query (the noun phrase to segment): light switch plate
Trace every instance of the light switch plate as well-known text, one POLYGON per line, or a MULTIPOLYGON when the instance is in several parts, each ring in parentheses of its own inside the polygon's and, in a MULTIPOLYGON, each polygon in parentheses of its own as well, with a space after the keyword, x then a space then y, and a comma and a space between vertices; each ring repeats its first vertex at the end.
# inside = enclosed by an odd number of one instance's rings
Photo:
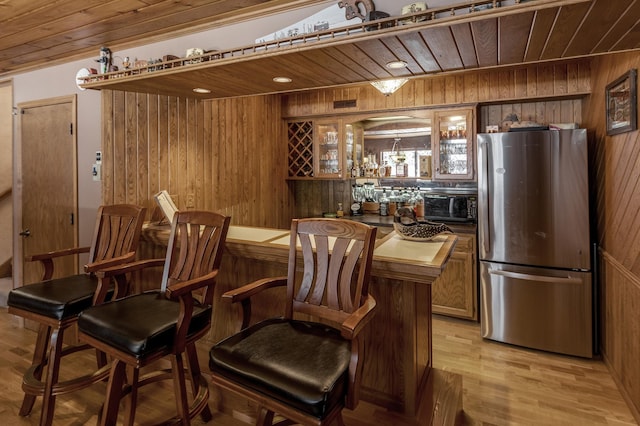
POLYGON ((92 175, 93 181, 101 181, 101 164, 99 163, 94 163, 92 166, 92 175))

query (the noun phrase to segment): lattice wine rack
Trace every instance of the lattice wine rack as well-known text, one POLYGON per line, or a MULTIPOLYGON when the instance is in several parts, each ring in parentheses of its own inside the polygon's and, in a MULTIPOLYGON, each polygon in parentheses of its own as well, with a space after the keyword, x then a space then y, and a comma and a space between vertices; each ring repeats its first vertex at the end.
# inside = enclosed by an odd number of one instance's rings
POLYGON ((288 172, 290 177, 313 177, 313 123, 310 121, 292 122, 288 123, 288 172))

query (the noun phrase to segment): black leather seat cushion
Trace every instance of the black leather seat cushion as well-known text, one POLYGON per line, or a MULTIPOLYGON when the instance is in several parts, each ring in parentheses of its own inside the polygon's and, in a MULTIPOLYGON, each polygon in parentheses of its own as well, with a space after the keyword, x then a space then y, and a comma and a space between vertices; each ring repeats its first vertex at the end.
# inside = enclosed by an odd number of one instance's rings
POLYGON ((350 355, 350 342, 341 337, 338 330, 323 324, 274 318, 256 324, 216 344, 210 351, 210 370, 319 418, 324 418, 338 402, 343 401, 346 393, 350 355))
MULTIPOLYGON (((76 316, 81 312, 92 305, 92 301, 97 285, 97 278, 87 274, 79 274, 79 275, 64 277, 27 285, 14 289, 9 293, 7 302, 8 306, 28 311, 51 318, 61 320, 76 316)), ((107 297, 111 297, 113 290, 112 288, 107 297)))
MULTIPOLYGON (((151 353, 169 348, 173 345, 180 308, 180 303, 166 299, 164 294, 157 291, 152 291, 131 296, 90 308, 82 312, 78 319, 78 328, 83 332, 122 351, 130 354, 140 359, 151 353)), ((212 307, 195 304, 193 316, 188 334, 196 333, 208 325, 211 317, 212 307)))

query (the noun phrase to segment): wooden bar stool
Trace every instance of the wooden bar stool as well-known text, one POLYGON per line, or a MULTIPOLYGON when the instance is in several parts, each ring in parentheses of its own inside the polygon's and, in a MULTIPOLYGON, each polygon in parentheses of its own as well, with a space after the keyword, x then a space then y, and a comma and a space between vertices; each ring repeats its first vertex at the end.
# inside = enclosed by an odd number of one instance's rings
POLYGON ((213 346, 210 351, 210 364, 214 384, 247 398, 258 405, 256 425, 272 425, 276 413, 285 418, 280 424, 327 425, 335 422, 342 426, 342 409, 357 407, 364 355, 364 345, 360 333, 373 316, 376 304, 368 289, 372 257, 375 243, 376 228, 349 220, 333 219, 301 219, 292 221, 287 277, 266 278, 226 293, 222 296, 243 305, 243 318, 241 331, 213 346), (279 286, 286 286, 287 295, 283 317, 269 319, 250 325, 251 306, 250 297, 262 291, 279 286))
MULTIPOLYGON (((26 285, 12 290, 8 296, 8 312, 40 323, 31 367, 25 372, 22 387, 25 394, 19 414, 24 417, 30 414, 37 396, 44 396, 39 425, 50 425, 53 419, 56 396, 78 390, 106 378, 109 369, 101 368, 90 374, 59 382, 59 366, 63 356, 88 348, 87 345, 69 346, 63 349, 63 333, 76 323, 78 314, 92 305, 98 304, 115 293, 109 277, 100 282, 94 273, 100 269, 134 260, 146 209, 136 205, 110 205, 99 208, 91 247, 73 248, 32 256, 27 260, 43 262, 45 272, 41 282, 26 285), (89 262, 84 268, 86 273, 60 278, 52 279, 55 258, 89 252, 89 262), (42 376, 46 365, 47 367, 44 382, 42 376)), ((98 367, 104 367, 106 363, 105 356, 98 354, 98 367)), ((120 275, 121 282, 126 283, 126 278, 120 275)), ((126 292, 126 285, 121 286, 126 292)))
POLYGON ((124 424, 133 425, 139 387, 165 379, 173 379, 178 416, 168 421, 188 425, 193 417, 200 414, 204 421, 210 420, 212 415, 208 405, 209 390, 205 379, 200 372, 195 343, 210 330, 215 281, 221 260, 230 218, 213 212, 185 211, 174 214, 166 258, 139 261, 131 264, 101 271, 103 277, 136 271, 146 267, 164 265, 163 276, 160 291, 150 291, 130 296, 84 310, 78 318, 79 338, 113 358, 101 421, 101 425, 116 425, 120 400, 127 395, 131 395, 126 401, 129 406, 125 413, 124 424), (171 368, 146 372, 142 377, 139 370, 167 356, 171 358, 171 368), (191 384, 192 402, 189 406, 186 385, 187 379, 191 384), (183 354, 186 354, 187 368, 184 367, 183 354), (127 368, 132 371, 131 377, 127 378, 127 368))

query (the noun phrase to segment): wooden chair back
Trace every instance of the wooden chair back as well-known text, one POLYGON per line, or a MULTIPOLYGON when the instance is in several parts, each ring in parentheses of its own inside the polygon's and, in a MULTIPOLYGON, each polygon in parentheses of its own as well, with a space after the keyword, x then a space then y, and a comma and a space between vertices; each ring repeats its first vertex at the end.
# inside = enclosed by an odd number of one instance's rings
POLYGON ((190 424, 189 420, 199 413, 205 423, 212 417, 207 401, 209 396, 208 386, 200 371, 195 343, 209 331, 211 324, 213 295, 229 224, 231 219, 215 212, 201 211, 179 211, 174 214, 165 259, 146 259, 98 272, 97 276, 102 279, 124 275, 152 267, 163 266, 160 291, 147 291, 129 296, 85 310, 79 315, 78 326, 80 339, 113 358, 101 424, 116 424, 121 399, 128 393, 130 400, 124 424, 134 424, 138 389, 144 385, 169 378, 173 379, 178 417, 182 424, 190 424), (152 369, 140 377, 140 369, 167 356, 171 357, 171 369, 159 371, 152 369), (186 380, 191 383, 191 398, 187 397, 186 380), (133 368, 132 378, 127 378, 127 366, 133 368), (185 369, 183 358, 186 354, 187 360, 185 369))
POLYGON ((134 260, 144 219, 146 212, 146 208, 138 206, 126 204, 99 206, 91 246, 68 248, 27 256, 26 261, 39 261, 44 269, 41 281, 46 281, 52 278, 54 274, 54 259, 84 253, 89 253, 89 262, 83 267, 86 273, 91 274, 99 270, 134 260))
POLYGON ((124 204, 119 204, 115 205, 108 205, 99 207, 92 243, 89 253, 89 264, 129 255, 135 255, 138 245, 140 237, 142 223, 146 212, 145 208, 139 206, 124 204))
MULTIPOLYGON (((223 252, 221 245, 226 239, 230 218, 213 212, 201 211, 179 211, 174 216, 167 251, 161 286, 161 292, 182 282, 199 278, 215 270, 219 269, 223 252)), ((203 304, 211 305, 213 300, 213 286, 207 286, 202 300, 203 304)))
POLYGON ((376 229, 350 220, 322 219, 293 219, 292 224, 287 283, 287 304, 285 316, 291 319, 295 313, 310 315, 340 324, 352 313, 361 306, 368 296, 368 287, 376 233, 376 229), (297 267, 302 262, 303 274, 297 274, 297 267))

